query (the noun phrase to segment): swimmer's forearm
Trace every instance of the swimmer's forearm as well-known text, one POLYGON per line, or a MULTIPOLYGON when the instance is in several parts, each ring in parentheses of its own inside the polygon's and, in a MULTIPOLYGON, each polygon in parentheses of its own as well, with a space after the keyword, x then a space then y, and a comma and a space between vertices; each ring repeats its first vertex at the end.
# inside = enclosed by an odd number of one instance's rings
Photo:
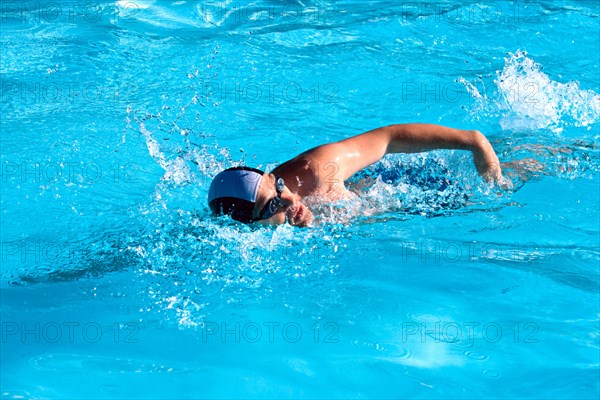
POLYGON ((485 147, 485 143, 489 143, 480 132, 473 130, 462 130, 431 124, 400 124, 381 128, 385 133, 389 135, 389 142, 386 153, 413 153, 422 152, 439 149, 454 149, 478 151, 485 147))
POLYGON ((413 153, 441 149, 451 149, 468 150, 472 152, 478 173, 489 181, 497 181, 502 179, 501 171, 498 158, 491 144, 483 134, 476 130, 462 130, 430 124, 405 124, 401 125, 392 125, 381 129, 389 135, 389 142, 386 153, 413 153))

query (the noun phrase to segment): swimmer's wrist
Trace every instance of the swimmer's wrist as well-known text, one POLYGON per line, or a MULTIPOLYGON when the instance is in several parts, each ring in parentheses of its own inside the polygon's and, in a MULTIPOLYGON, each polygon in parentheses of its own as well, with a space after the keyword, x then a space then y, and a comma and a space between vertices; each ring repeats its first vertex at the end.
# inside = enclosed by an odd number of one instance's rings
POLYGON ((469 144, 470 150, 474 153, 484 154, 487 149, 491 147, 487 139, 480 131, 476 130, 470 130, 466 132, 468 132, 469 140, 469 144))
POLYGON ((480 131, 472 130, 470 133, 472 142, 471 143, 471 149, 476 167, 479 174, 485 179, 489 181, 499 181, 502 177, 499 160, 490 142, 480 131))
POLYGON ((476 159, 484 160, 490 163, 498 163, 498 159, 494 150, 492 146, 488 140, 480 131, 476 130, 469 131, 470 137, 470 147, 471 151, 476 159))

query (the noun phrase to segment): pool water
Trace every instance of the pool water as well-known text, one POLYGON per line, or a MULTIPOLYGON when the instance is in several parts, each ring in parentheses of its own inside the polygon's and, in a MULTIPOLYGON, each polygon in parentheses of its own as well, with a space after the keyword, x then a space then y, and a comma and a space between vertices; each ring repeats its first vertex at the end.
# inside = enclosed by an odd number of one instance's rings
POLYGON ((600 77, 599 6, 594 1, 402 2, 371 1, 239 2, 161 1, 21 2, 1 3, 1 190, 2 208, 0 393, 10 398, 599 398, 599 383, 600 77), (514 186, 507 190, 489 186, 478 177, 468 152, 452 151, 390 156, 351 179, 357 199, 319 206, 317 224, 313 228, 251 227, 210 215, 205 199, 211 179, 221 169, 242 164, 269 170, 309 148, 391 123, 426 122, 485 132, 503 161, 536 160, 505 171, 514 186))

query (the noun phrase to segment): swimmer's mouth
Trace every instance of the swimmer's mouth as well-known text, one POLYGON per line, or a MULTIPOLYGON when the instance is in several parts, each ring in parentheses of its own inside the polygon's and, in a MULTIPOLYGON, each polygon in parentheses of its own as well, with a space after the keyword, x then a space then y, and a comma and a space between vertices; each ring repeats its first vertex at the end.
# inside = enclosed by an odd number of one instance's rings
POLYGON ((304 207, 300 207, 299 211, 297 212, 296 219, 299 220, 304 216, 305 212, 304 207))
POLYGON ((294 223, 295 224, 299 222, 302 218, 304 215, 304 208, 303 206, 299 206, 297 210, 294 214, 292 218, 292 220, 294 223))

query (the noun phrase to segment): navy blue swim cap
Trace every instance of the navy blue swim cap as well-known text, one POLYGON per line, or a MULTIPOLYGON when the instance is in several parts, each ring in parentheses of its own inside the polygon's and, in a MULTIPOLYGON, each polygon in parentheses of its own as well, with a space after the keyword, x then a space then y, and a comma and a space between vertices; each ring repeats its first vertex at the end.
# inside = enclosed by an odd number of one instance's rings
POLYGON ((246 223, 253 221, 252 214, 259 188, 264 172, 260 170, 248 167, 234 167, 223 171, 216 175, 210 186, 208 196, 208 203, 213 214, 217 215, 230 214, 232 219, 246 223))

